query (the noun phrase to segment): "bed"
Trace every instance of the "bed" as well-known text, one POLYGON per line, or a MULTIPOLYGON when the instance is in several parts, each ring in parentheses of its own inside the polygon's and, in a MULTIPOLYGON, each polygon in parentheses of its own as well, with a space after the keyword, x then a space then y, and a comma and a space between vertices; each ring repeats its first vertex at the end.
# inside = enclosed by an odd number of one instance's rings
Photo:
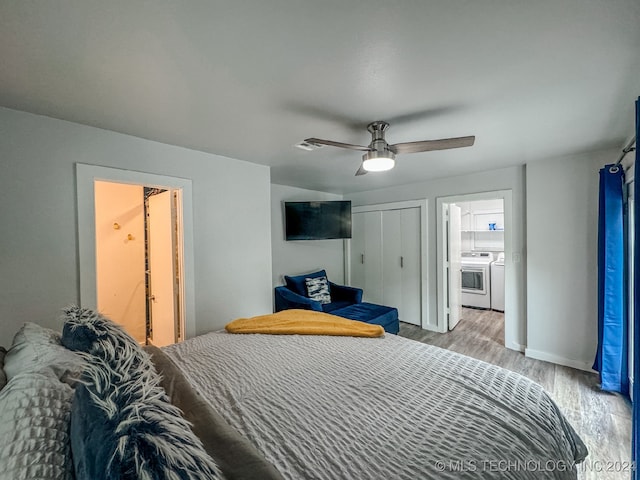
POLYGON ((362 478, 383 479, 449 478, 526 479, 530 478, 565 479, 576 478, 574 465, 584 459, 587 449, 555 404, 540 386, 515 373, 459 354, 392 335, 376 338, 357 338, 342 336, 234 335, 219 331, 162 349, 189 382, 228 423, 250 441, 283 476, 290 479, 362 478))
POLYGON ((478 479, 576 479, 576 465, 586 457, 588 450, 552 400, 540 386, 515 373, 455 353, 388 334, 378 338, 320 335, 286 335, 211 333, 160 349, 151 346, 143 350, 125 332, 97 313, 70 306, 62 335, 30 324, 18 333, 5 359, 6 386, 0 388, 0 472, 12 472, 7 478, 32 478, 37 468, 39 478, 147 478, 308 479, 478 479))

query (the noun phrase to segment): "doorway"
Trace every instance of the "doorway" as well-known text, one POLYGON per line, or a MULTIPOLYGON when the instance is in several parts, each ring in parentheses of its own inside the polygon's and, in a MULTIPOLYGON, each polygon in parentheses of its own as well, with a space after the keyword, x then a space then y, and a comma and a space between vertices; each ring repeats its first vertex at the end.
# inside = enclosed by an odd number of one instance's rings
POLYGON ((504 202, 502 198, 495 199, 479 200, 455 203, 461 210, 461 294, 461 303, 463 307, 497 311, 503 313, 505 309, 504 294, 504 238, 505 234, 504 217, 504 202))
POLYGON ((181 340, 183 328, 181 314, 182 256, 179 249, 182 232, 177 213, 180 209, 180 190, 96 180, 94 185, 95 199, 97 309, 120 325, 141 344, 168 345, 181 340))
POLYGON ((474 312, 467 308, 493 310, 502 318, 501 309, 504 313, 504 344, 508 349, 523 350, 516 337, 518 317, 517 309, 509 307, 517 302, 517 283, 510 279, 515 278, 514 263, 520 263, 520 253, 513 250, 512 191, 506 190, 437 198, 437 211, 438 317, 439 331, 443 333, 455 327, 458 321, 474 312), (502 260, 500 265, 505 281, 503 305, 491 305, 491 268, 498 259, 502 260), (502 213, 496 206, 498 202, 502 204, 502 213), (478 208, 471 209, 473 201, 478 208))
MULTIPOLYGON (((77 205, 78 213, 78 239, 80 275, 80 304, 84 307, 93 309, 98 307, 98 277, 96 204, 95 187, 97 181, 116 183, 139 187, 172 192, 172 202, 176 202, 173 221, 180 226, 180 233, 170 241, 176 252, 168 256, 176 266, 171 268, 181 272, 181 281, 178 286, 176 296, 179 300, 174 307, 178 312, 172 319, 178 319, 175 332, 176 341, 195 336, 195 295, 193 240, 193 219, 192 182, 188 179, 82 164, 76 164, 77 205)), ((131 246, 136 244, 138 249, 143 245, 146 233, 145 229, 127 231, 118 221, 112 221, 106 225, 113 232, 120 232, 119 242, 131 246), (115 228, 114 223, 118 223, 120 229, 115 228)), ((149 337, 154 344, 163 343, 152 330, 149 337)), ((146 290, 146 279, 143 287, 136 287, 144 292, 144 298, 148 299, 151 295, 146 290)), ((144 275, 150 269, 143 263, 142 271, 144 275)), ((133 289, 140 283, 140 277, 136 278, 133 289)), ((174 282, 174 276, 162 275, 174 282)), ((114 271, 116 275, 125 269, 114 271)))

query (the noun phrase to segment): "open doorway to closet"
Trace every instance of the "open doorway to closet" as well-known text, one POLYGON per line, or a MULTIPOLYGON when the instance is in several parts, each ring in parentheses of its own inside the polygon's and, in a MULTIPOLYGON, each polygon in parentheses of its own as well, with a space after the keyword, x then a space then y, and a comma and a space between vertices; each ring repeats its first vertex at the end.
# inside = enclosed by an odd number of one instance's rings
POLYGON ((80 281, 80 304, 85 307, 98 310, 125 326, 138 341, 162 345, 173 343, 195 335, 195 318, 192 185, 189 179, 82 164, 76 164, 80 281), (112 250, 110 254, 99 254, 105 244, 112 250), (100 214, 105 204, 106 214, 100 214), (119 297, 114 304, 113 297, 119 297))
POLYGON ((513 331, 513 325, 517 316, 509 309, 510 297, 515 293, 515 286, 508 284, 513 278, 513 263, 521 260, 512 256, 512 191, 497 191, 437 198, 438 217, 437 222, 439 232, 437 245, 438 279, 438 323, 443 333, 452 330, 460 323, 466 328, 481 329, 483 335, 489 335, 510 348, 521 349, 507 341, 509 330, 513 331))
POLYGON ((121 324, 140 343, 162 346, 178 342, 182 337, 182 261, 181 246, 182 230, 178 212, 182 210, 180 190, 175 189, 95 180, 95 201, 97 308, 117 323, 121 324))

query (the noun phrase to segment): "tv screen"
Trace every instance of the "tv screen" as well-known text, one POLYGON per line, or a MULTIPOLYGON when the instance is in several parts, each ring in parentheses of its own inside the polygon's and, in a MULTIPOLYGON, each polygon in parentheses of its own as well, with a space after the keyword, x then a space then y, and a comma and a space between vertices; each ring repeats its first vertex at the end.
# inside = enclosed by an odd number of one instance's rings
POLYGON ((311 202, 285 202, 285 224, 286 240, 308 240, 331 239, 351 238, 351 201, 313 201, 311 202))

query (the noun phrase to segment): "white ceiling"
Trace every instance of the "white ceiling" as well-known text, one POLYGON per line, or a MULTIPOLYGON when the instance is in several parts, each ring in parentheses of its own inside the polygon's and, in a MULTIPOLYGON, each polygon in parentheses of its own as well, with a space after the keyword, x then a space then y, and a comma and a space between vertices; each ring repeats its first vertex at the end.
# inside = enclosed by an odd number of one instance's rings
POLYGON ((36 2, 4 0, 0 4, 0 105, 271 166, 272 182, 339 193, 367 190, 513 165, 606 147, 622 147, 633 132, 634 99, 640 94, 640 1, 636 0, 338 0, 212 0, 188 1, 75 0, 36 2), (395 170, 355 177, 362 153, 326 147, 309 153, 292 146, 310 136, 368 145, 367 124, 375 119, 392 123, 386 139, 391 143, 476 134, 476 145, 470 148, 399 156, 395 170))

